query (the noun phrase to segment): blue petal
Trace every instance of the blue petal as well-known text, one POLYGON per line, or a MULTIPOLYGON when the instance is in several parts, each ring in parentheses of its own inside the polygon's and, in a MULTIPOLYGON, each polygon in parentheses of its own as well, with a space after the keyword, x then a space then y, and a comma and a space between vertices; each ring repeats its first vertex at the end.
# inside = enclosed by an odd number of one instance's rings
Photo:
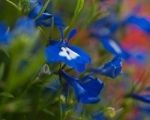
POLYGON ((67 38, 68 42, 70 40, 76 35, 77 31, 76 29, 72 29, 69 34, 67 38))
POLYGON ((116 20, 116 16, 113 14, 110 15, 105 17, 101 19, 100 19, 93 24, 90 29, 94 30, 93 31, 93 33, 95 33, 102 37, 103 36, 112 36, 115 31, 116 33, 116 29, 117 30, 119 26, 119 22, 116 20))
POLYGON ((91 36, 94 37, 100 41, 106 50, 114 55, 120 56, 125 59, 128 59, 130 56, 130 54, 122 48, 121 47, 118 43, 113 40, 112 41, 114 34, 119 27, 120 27, 121 23, 117 21, 116 16, 116 15, 112 13, 112 14, 101 19, 95 22, 90 29, 91 29, 91 36))
POLYGON ((93 68, 93 72, 101 74, 112 78, 116 78, 121 72, 122 66, 122 61, 120 57, 114 57, 112 60, 106 63, 102 66, 98 67, 100 68, 94 69, 93 68))
POLYGON ((135 24, 136 25, 144 31, 148 33, 149 35, 150 33, 150 20, 147 19, 143 17, 137 16, 131 15, 133 16, 129 16, 124 22, 126 24, 135 24))
POLYGON ((80 83, 84 88, 85 89, 86 89, 89 94, 93 96, 99 96, 97 95, 101 93, 100 92, 103 87, 103 82, 101 80, 97 80, 99 79, 92 77, 94 76, 88 75, 82 78, 80 83))
POLYGON ((48 62, 63 62, 72 67, 76 70, 80 72, 83 72, 85 70, 86 64, 89 64, 90 62, 90 58, 84 51, 79 48, 75 46, 69 45, 68 47, 67 43, 61 42, 55 42, 54 44, 50 45, 47 47, 46 46, 45 52, 46 60, 47 58, 48 62), (74 52, 78 54, 79 56, 77 58, 70 60, 69 61, 66 57, 62 56, 59 55, 60 52, 62 47, 66 47, 70 49, 74 52))
POLYGON ((125 59, 128 59, 130 56, 130 54, 122 48, 121 47, 119 44, 120 43, 118 43, 113 40, 112 40, 108 37, 101 37, 100 40, 106 50, 107 50, 111 53, 117 56, 119 56, 125 59))
POLYGON ((68 84, 72 86, 74 90, 76 96, 79 102, 86 104, 91 103, 95 103, 99 101, 100 99, 99 100, 99 95, 103 87, 103 82, 100 80, 94 78, 90 76, 87 76, 80 81, 80 80, 75 79, 75 78, 70 76, 64 72, 62 70, 61 74, 62 72, 63 77, 67 80, 68 84))
POLYGON ((146 103, 150 103, 150 95, 149 94, 147 95, 142 95, 134 94, 134 93, 130 95, 131 98, 132 96, 132 98, 146 103))
POLYGON ((50 14, 46 16, 44 15, 47 13, 43 13, 41 16, 41 18, 40 16, 37 20, 36 18, 35 24, 36 22, 36 26, 40 26, 41 25, 45 27, 47 27, 51 26, 52 22, 51 17, 52 19, 52 15, 50 14))
POLYGON ((54 18, 54 24, 58 29, 59 30, 61 35, 61 39, 64 39, 64 34, 63 33, 65 26, 64 22, 59 16, 55 15, 53 16, 54 18))
POLYGON ((33 19, 37 17, 40 12, 42 8, 42 4, 41 4, 38 2, 36 2, 35 5, 32 5, 31 3, 31 11, 30 11, 28 16, 30 16, 28 17, 33 19))
POLYGON ((97 79, 92 77, 93 76, 87 76, 89 77, 85 77, 87 78, 83 80, 85 81, 80 82, 81 86, 85 89, 87 94, 83 95, 80 99, 80 101, 84 102, 85 103, 95 103, 99 101, 100 100, 99 97, 98 97, 103 87, 103 82, 97 79))
POLYGON ((9 35, 10 37, 9 29, 4 23, 0 23, 0 45, 2 43, 3 44, 7 44, 9 41, 9 35))
POLYGON ((54 16, 54 24, 60 29, 64 29, 65 25, 63 21, 59 16, 55 15, 54 16))
MULTIPOLYGON (((59 16, 53 15, 47 12, 47 10, 45 10, 43 14, 42 12, 42 15, 38 17, 35 21, 35 22, 37 26, 42 25, 46 27, 47 27, 51 26, 52 22, 52 16, 54 19, 54 25, 62 32, 65 26, 63 21, 59 16)), ((43 5, 38 1, 33 1, 32 3, 30 0, 31 7, 31 11, 29 13, 28 17, 32 19, 34 19, 38 16, 42 9, 43 5)))

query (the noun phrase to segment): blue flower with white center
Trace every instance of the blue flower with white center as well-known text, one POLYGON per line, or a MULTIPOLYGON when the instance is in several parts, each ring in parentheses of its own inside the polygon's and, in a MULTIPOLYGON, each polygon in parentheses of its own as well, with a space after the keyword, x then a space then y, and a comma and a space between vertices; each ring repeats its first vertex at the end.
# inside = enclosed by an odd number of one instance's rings
POLYGON ((133 93, 128 96, 132 98, 133 98, 133 99, 141 101, 141 102, 150 103, 150 94, 142 95, 140 95, 133 93))
MULTIPOLYGON (((70 45, 68 40, 66 41, 62 40, 64 41, 56 41, 52 42, 52 44, 46 47, 45 50, 45 54, 47 61, 51 63, 52 62, 61 62, 65 63, 76 70, 80 72, 83 72, 85 70, 86 66, 87 63, 88 65, 91 61, 91 59, 89 55, 78 47, 76 46, 70 45)), ((70 39, 74 36, 75 32, 74 30, 72 31, 71 31, 68 37, 70 39)))
POLYGON ((107 77, 115 78, 121 73, 122 67, 122 59, 119 57, 117 56, 115 57, 110 61, 106 63, 98 68, 91 70, 95 73, 98 73, 102 75, 109 76, 107 77))
POLYGON ((136 25, 141 29, 149 34, 150 34, 150 20, 147 19, 143 17, 132 15, 130 16, 126 19, 124 20, 123 24, 131 24, 136 25))
POLYGON ((93 78, 92 76, 88 75, 79 80, 73 77, 68 75, 68 74, 63 71, 61 71, 61 75, 64 77, 67 82, 74 90, 76 97, 78 101, 85 104, 94 103, 98 102, 100 100, 99 96, 102 89, 104 85, 102 81, 97 79, 98 78, 93 78))
POLYGON ((7 44, 9 41, 10 36, 9 29, 4 23, 0 23, 0 44, 7 44))

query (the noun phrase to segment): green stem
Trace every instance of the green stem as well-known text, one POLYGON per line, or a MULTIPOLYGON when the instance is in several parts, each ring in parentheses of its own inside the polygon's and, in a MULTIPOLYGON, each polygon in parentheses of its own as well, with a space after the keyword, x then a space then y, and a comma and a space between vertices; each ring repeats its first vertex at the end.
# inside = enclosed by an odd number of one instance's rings
POLYGON ((84 0, 77 0, 76 8, 75 8, 74 12, 74 16, 73 16, 71 21, 69 25, 65 30, 65 37, 71 29, 73 27, 74 27, 75 24, 77 19, 79 16, 84 6, 84 0))
POLYGON ((13 2, 9 0, 6 0, 6 2, 7 2, 15 8, 20 12, 21 10, 19 6, 18 6, 13 2))
MULTIPOLYGON (((60 91, 59 100, 60 114, 60 120, 63 120, 63 113, 62 108, 61 95, 63 88, 61 87, 60 91)), ((63 86, 62 77, 60 72, 62 69, 62 64, 60 62, 59 75, 59 79, 62 86, 63 86)))

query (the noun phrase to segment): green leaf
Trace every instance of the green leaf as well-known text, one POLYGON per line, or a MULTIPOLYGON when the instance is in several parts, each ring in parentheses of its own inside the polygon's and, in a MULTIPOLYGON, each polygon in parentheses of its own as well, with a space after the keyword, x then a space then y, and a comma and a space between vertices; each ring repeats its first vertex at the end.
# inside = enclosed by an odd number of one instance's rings
POLYGON ((78 16, 83 8, 84 6, 84 0, 78 0, 77 3, 76 8, 74 14, 74 16, 78 16))
POLYGON ((38 31, 37 31, 32 35, 34 36, 29 36, 25 34, 20 34, 16 37, 15 37, 13 41, 9 47, 9 51, 11 59, 11 61, 7 79, 6 83, 7 85, 5 87, 8 91, 12 89, 12 90, 24 84, 29 80, 33 78, 33 77, 38 71, 43 63, 44 59, 43 54, 43 50, 41 47, 39 50, 38 49, 36 53, 32 54, 33 48, 35 47, 37 40, 38 35, 38 31), (23 61, 27 61, 29 63, 21 70, 20 68, 23 61))
POLYGON ((70 30, 74 25, 77 19, 80 14, 82 9, 83 9, 84 5, 84 0, 78 0, 77 3, 74 13, 74 15, 72 19, 70 24, 66 27, 65 32, 65 37, 67 35, 70 30))
POLYGON ((13 98, 15 97, 11 94, 12 93, 7 92, 4 92, 0 93, 1 98, 2 97, 13 98))
POLYGON ((43 112, 44 112, 52 116, 55 116, 55 113, 52 112, 45 108, 44 110, 43 108, 43 112))
POLYGON ((18 6, 21 8, 21 12, 25 14, 29 14, 28 13, 30 10, 30 0, 22 0, 18 2, 18 6))
POLYGON ((39 70, 44 63, 45 59, 44 61, 43 50, 40 50, 38 54, 36 54, 33 56, 32 57, 29 64, 25 67, 23 71, 18 74, 18 72, 17 71, 13 72, 13 76, 11 75, 12 77, 9 76, 9 79, 7 83, 7 90, 12 90, 24 84, 28 81, 34 79, 35 75, 38 75, 36 74, 40 71, 39 70))
POLYGON ((2 78, 4 73, 5 65, 3 62, 1 65, 0 63, 0 81, 2 78))
POLYGON ((10 58, 8 52, 4 49, 0 49, 0 80, 5 79, 7 76, 9 65, 9 60, 10 58))
POLYGON ((7 2, 12 6, 15 8, 17 9, 15 10, 21 11, 21 9, 18 5, 13 2, 9 0, 6 0, 6 2, 7 2))

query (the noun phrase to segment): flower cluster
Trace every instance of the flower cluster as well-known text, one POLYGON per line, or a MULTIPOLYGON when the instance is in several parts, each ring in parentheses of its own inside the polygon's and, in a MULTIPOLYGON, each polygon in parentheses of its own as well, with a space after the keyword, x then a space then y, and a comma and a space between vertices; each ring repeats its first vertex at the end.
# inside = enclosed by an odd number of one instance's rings
MULTIPOLYGON (((20 17, 14 24, 9 27, 4 22, 0 22, 0 57, 2 58, 0 61, 0 84, 0 90, 2 90, 0 96, 5 96, 0 102, 0 112, 4 110, 13 111, 13 112, 19 108, 10 108, 19 105, 23 102, 20 100, 26 100, 24 106, 33 104, 35 99, 38 97, 37 104, 41 103, 41 106, 36 106, 37 111, 35 113, 39 113, 50 114, 50 116, 57 116, 53 113, 49 112, 47 107, 51 106, 55 109, 53 106, 59 104, 60 111, 59 116, 61 120, 63 115, 68 118, 68 114, 73 111, 76 116, 80 116, 80 114, 85 113, 84 108, 88 104, 93 104, 100 105, 99 109, 90 114, 90 118, 94 120, 105 120, 114 116, 122 110, 115 111, 115 109, 107 105, 108 107, 102 107, 101 101, 105 100, 105 96, 103 99, 104 88, 107 92, 107 88, 112 89, 107 86, 107 80, 114 79, 118 79, 119 74, 120 75, 124 76, 122 68, 124 64, 133 63, 146 63, 146 60, 149 60, 148 49, 137 50, 139 47, 131 47, 120 41, 117 41, 121 38, 116 35, 120 29, 128 29, 129 26, 141 31, 149 37, 150 31, 150 21, 146 18, 135 15, 136 14, 129 15, 121 20, 116 19, 117 14, 112 12, 102 18, 100 18, 87 27, 88 31, 88 37, 94 41, 93 38, 97 40, 102 47, 104 54, 108 52, 109 60, 104 62, 102 61, 101 56, 96 64, 93 62, 88 49, 79 47, 78 41, 78 37, 80 30, 78 25, 74 25, 80 12, 83 8, 84 0, 78 0, 74 15, 70 23, 66 19, 62 18, 58 11, 50 11, 50 8, 53 7, 53 1, 51 1, 51 6, 48 6, 50 1, 34 0, 22 1, 25 5, 26 1, 29 9, 27 13, 23 13, 21 3, 16 4, 8 0, 7 2, 16 8, 19 7, 20 17), (80 108, 75 109, 73 105, 80 105, 80 108), (48 97, 49 97, 54 99, 50 101, 48 97), (10 100, 14 103, 9 104, 10 100), (35 93, 36 97, 31 93, 35 93), (65 114, 61 112, 65 110, 65 114), (42 93, 43 98, 40 97, 42 93), (69 108, 73 109, 71 112, 69 108), (34 85, 34 88, 30 87, 34 85), (47 102, 48 100, 48 104, 44 104, 47 102), (106 79, 106 85, 105 82, 105 77, 106 79)), ((138 94, 145 88, 141 85, 140 87, 133 84, 131 91, 129 89, 128 94, 122 95, 125 100, 128 99, 140 101, 147 103, 150 103, 150 96, 148 91, 146 94, 138 94)), ((141 105, 137 105, 136 108, 142 111, 150 111, 147 107, 141 105)), ((126 101, 122 101, 123 106, 126 110, 126 101)), ((35 106, 27 108, 26 112, 31 112, 27 109, 34 109, 35 106)), ((119 115, 118 119, 122 118, 123 115, 119 115)), ((93 8, 95 9, 98 7, 94 4, 93 8)), ((100 2, 92 1, 92 4, 100 2)), ((144 78, 148 77, 144 72, 144 78)), ((61 7, 58 9, 66 9, 61 7)), ((72 117, 68 119, 76 119, 72 117)), ((55 5, 58 7, 56 1, 55 5)), ((125 77, 123 78, 127 79, 129 78, 125 77)), ((108 95, 108 97, 112 95, 108 95)))

